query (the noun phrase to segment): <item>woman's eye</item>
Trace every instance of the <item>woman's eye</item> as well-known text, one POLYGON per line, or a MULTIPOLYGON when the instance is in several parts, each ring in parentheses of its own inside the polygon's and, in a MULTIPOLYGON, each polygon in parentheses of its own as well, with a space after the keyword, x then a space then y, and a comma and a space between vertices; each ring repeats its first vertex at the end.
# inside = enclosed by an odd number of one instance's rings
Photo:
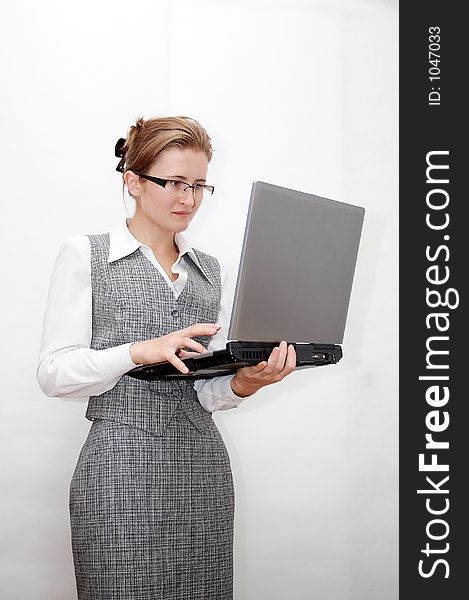
POLYGON ((169 182, 172 188, 173 187, 175 189, 179 189, 183 186, 183 182, 181 181, 172 180, 169 182))

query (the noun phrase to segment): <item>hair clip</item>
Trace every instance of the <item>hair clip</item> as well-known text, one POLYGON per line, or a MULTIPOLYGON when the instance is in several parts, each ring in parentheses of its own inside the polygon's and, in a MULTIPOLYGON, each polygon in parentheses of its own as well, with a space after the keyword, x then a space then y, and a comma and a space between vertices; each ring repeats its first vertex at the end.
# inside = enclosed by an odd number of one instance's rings
POLYGON ((119 138, 115 146, 115 156, 118 157, 124 157, 124 147, 126 140, 123 138, 119 138))
POLYGON ((125 156, 125 152, 124 147, 126 140, 123 138, 119 138, 115 146, 115 156, 121 158, 116 168, 116 171, 123 173, 124 172, 125 156))

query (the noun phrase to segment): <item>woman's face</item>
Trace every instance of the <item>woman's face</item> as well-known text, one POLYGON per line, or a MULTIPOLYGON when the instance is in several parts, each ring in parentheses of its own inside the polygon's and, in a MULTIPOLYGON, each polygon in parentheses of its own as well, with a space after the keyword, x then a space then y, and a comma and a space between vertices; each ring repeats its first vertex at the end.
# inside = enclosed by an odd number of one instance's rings
MULTIPOLYGON (((185 231, 199 208, 201 201, 194 198, 193 189, 189 188, 182 194, 168 192, 164 187, 138 177, 138 193, 131 189, 136 200, 136 211, 135 216, 139 220, 143 220, 148 225, 173 233, 185 231)), ((206 183, 208 160, 205 152, 192 149, 169 148, 163 151, 145 174, 163 179, 179 180, 191 184, 198 183, 202 184, 206 183)))

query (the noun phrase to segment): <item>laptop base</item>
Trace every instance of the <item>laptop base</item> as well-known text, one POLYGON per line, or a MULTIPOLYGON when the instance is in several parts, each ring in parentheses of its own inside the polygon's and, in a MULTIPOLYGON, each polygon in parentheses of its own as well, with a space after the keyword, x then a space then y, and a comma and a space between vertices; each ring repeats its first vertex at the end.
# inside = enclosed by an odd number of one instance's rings
MULTIPOLYGON (((273 348, 278 346, 279 342, 253 342, 233 341, 226 344, 227 348, 182 360, 189 369, 188 373, 183 374, 167 361, 159 363, 137 367, 125 374, 131 377, 142 380, 183 380, 206 379, 232 374, 238 369, 267 360, 273 348)), ((335 364, 342 358, 342 350, 340 346, 335 344, 291 343, 295 348, 297 356, 297 369, 335 364)))

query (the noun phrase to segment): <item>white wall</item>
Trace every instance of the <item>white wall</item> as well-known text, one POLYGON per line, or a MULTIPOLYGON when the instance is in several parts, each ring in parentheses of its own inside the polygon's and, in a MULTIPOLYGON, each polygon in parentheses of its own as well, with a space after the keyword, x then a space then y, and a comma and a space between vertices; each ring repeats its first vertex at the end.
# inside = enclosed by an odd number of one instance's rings
POLYGON ((289 1, 149 0, 66 3, 55 0, 18 0, 7 7, 0 47, 2 58, 2 152, 3 215, 1 231, 3 332, 0 437, 2 465, 0 504, 1 596, 3 600, 72 600, 75 596, 68 526, 68 483, 90 423, 84 419, 85 401, 44 398, 34 378, 50 273, 60 242, 72 234, 104 232, 125 216, 113 147, 136 116, 185 114, 200 120, 212 136, 215 152, 209 173, 218 195, 202 208, 191 227, 194 244, 226 260, 237 262, 252 179, 259 179, 364 206, 367 211, 341 362, 334 367, 298 372, 280 384, 260 391, 236 410, 214 415, 231 454, 237 494, 235 572, 235 600, 377 600, 397 599, 398 486, 397 307, 397 2, 382 0, 289 1))

